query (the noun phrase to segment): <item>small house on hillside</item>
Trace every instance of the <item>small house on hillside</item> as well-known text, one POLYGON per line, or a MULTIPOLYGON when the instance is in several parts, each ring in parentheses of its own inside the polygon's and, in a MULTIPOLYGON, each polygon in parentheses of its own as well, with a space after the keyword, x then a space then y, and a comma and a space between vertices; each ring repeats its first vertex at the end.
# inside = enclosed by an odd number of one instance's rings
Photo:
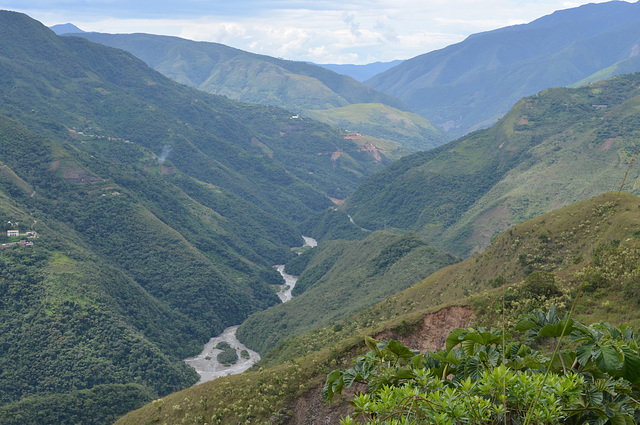
POLYGON ((7 236, 10 237, 19 236, 19 230, 7 230, 7 236))

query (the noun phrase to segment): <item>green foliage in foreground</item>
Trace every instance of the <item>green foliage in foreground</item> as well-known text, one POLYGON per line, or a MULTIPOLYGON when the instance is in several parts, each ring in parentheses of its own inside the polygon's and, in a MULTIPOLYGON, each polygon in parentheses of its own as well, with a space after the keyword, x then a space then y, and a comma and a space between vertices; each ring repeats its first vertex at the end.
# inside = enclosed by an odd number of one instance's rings
MULTIPOLYGON (((603 322, 588 327, 572 320, 560 320, 553 307, 548 313, 536 312, 524 318, 517 327, 535 338, 556 337, 570 333, 571 348, 563 351, 559 356, 547 356, 499 331, 480 329, 455 329, 448 336, 445 349, 421 354, 394 340, 379 342, 367 337, 366 342, 371 351, 357 358, 352 368, 335 370, 328 375, 322 395, 329 400, 355 383, 367 383, 367 392, 355 394, 351 402, 355 409, 355 416, 370 424, 458 424, 462 423, 485 424, 634 424, 640 419, 640 406, 636 401, 640 393, 640 339, 629 326, 615 327, 603 322)), ((348 416, 340 422, 344 425, 362 423, 348 416)))

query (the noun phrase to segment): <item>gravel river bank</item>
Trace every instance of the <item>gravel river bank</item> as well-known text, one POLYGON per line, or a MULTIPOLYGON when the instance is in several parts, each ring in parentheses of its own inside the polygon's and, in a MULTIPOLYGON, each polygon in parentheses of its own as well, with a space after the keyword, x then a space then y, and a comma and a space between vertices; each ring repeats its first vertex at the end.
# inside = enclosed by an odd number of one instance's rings
MULTIPOLYGON (((204 347, 203 351, 198 355, 184 360, 188 365, 195 369, 200 376, 200 379, 196 385, 205 382, 213 380, 220 377, 244 372, 260 360, 260 355, 244 346, 236 337, 236 331, 239 325, 226 328, 222 334, 212 338, 204 347), (223 351, 215 347, 221 342, 226 342, 238 353, 238 360, 235 364, 228 366, 222 365, 217 359, 217 355, 223 351), (250 358, 244 358, 240 355, 244 349, 248 354, 250 358)), ((297 278, 288 274, 284 273, 284 265, 276 265, 275 267, 285 280, 285 283, 277 294, 283 303, 291 300, 292 296, 291 292, 296 284, 297 278)), ((304 246, 315 247, 318 243, 312 238, 303 236, 305 242, 304 246)))

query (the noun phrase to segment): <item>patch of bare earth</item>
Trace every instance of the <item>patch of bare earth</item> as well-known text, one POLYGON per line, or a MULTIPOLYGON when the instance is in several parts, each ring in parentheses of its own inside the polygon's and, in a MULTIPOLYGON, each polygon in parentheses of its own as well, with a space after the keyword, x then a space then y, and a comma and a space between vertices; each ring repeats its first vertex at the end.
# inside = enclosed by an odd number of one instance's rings
POLYGON ((357 150, 360 152, 367 152, 371 154, 374 159, 378 162, 382 162, 382 155, 383 151, 374 146, 371 142, 367 142, 357 150))
POLYGON ((446 338, 453 329, 466 327, 473 318, 473 313, 471 308, 467 306, 453 306, 442 309, 436 312, 425 315, 420 323, 413 332, 406 335, 400 335, 396 330, 388 330, 374 336, 374 339, 381 340, 393 339, 401 342, 410 348, 420 350, 420 352, 431 351, 442 349, 446 347, 446 338))
MULTIPOLYGON (((446 338, 453 329, 466 327, 473 318, 473 313, 470 307, 464 306, 452 306, 424 316, 411 333, 401 335, 393 330, 388 330, 373 336, 378 340, 394 339, 401 342, 409 347, 423 352, 427 350, 431 351, 446 348, 446 338)), ((323 382, 322 384, 312 389, 299 398, 293 408, 292 415, 284 422, 288 425, 327 425, 339 423, 340 418, 353 413, 353 408, 347 403, 355 393, 366 391, 366 385, 355 385, 344 391, 343 395, 336 395, 330 405, 322 397, 323 382)))
POLYGON ((600 151, 604 151, 610 149, 616 138, 608 138, 599 148, 598 150, 600 151))
POLYGON ((62 169, 63 178, 68 181, 76 183, 95 183, 101 181, 100 178, 90 173, 85 170, 78 168, 67 167, 62 169))
POLYGON ((331 153, 331 161, 335 163, 344 153, 344 152, 339 150, 331 153))

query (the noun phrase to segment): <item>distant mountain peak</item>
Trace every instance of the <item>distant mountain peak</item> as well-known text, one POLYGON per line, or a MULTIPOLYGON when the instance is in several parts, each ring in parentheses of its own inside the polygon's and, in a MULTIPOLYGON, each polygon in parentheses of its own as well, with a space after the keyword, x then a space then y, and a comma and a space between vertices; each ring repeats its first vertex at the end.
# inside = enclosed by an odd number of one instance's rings
POLYGON ((64 24, 59 24, 51 26, 50 29, 54 31, 57 35, 65 34, 78 33, 85 33, 85 31, 70 23, 66 23, 64 24))

